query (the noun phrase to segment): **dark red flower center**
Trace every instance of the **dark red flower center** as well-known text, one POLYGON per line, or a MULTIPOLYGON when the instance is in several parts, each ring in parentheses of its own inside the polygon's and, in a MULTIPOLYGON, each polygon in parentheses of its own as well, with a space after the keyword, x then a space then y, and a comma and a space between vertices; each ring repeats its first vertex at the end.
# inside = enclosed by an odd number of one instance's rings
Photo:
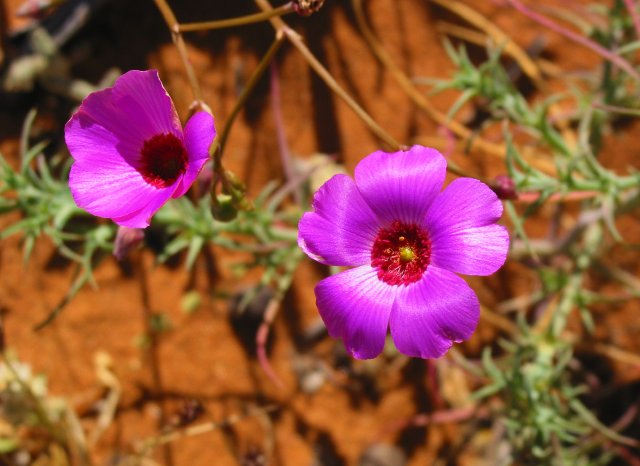
POLYGON ((378 278, 391 285, 406 285, 418 281, 422 276, 430 263, 431 251, 431 243, 427 231, 414 224, 407 224, 395 220, 389 227, 380 229, 374 242, 371 254, 371 266, 378 269, 378 278))
POLYGON ((173 184, 180 175, 185 172, 188 162, 188 158, 186 150, 182 141, 177 137, 170 133, 165 134, 158 134, 145 141, 141 151, 140 171, 144 179, 150 184, 158 188, 164 188, 173 184))

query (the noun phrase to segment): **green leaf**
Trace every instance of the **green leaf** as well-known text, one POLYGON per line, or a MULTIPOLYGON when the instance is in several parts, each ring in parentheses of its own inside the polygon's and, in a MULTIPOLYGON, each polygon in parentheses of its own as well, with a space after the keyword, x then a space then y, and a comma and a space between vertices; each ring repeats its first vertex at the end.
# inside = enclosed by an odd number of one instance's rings
POLYGON ((186 264, 187 270, 191 270, 205 242, 204 238, 200 236, 194 236, 189 243, 189 247, 186 260, 186 264))
POLYGON ((188 238, 184 235, 180 235, 173 239, 158 256, 158 262, 164 262, 170 257, 176 254, 186 248, 190 246, 190 242, 188 238))
MULTIPOLYGON (((38 112, 34 109, 31 109, 28 113, 23 124, 21 135, 20 146, 21 161, 20 172, 24 173, 30 161, 29 155, 34 151, 29 151, 29 139, 31 131, 32 126, 38 112)), ((38 154, 32 154, 31 158, 36 155, 38 154)))

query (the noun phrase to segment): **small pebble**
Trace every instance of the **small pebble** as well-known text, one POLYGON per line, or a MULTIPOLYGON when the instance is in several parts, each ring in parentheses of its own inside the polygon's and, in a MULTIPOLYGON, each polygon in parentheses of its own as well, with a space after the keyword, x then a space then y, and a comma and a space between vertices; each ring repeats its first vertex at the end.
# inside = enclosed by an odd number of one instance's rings
POLYGON ((392 445, 381 443, 373 445, 365 450, 358 463, 359 466, 405 466, 407 462, 407 459, 405 454, 399 447, 392 445))

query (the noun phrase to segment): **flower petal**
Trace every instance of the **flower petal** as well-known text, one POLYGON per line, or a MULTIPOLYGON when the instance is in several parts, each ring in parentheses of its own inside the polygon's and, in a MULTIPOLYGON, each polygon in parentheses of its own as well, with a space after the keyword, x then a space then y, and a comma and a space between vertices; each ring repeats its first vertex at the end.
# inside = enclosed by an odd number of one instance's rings
POLYGON ((425 220, 425 226, 429 232, 432 245, 431 264, 458 273, 473 275, 490 275, 500 268, 505 262, 509 246, 509 234, 505 227, 495 224, 502 214, 502 204, 493 191, 483 183, 475 179, 467 178, 460 178, 455 180, 436 198, 429 211, 425 220))
POLYGON ((425 358, 437 358, 445 354, 454 342, 459 342, 470 337, 475 329, 479 319, 479 301, 472 289, 458 276, 445 270, 430 266, 421 280, 409 286, 401 287, 396 298, 390 318, 390 328, 394 343, 400 352, 409 356, 425 358))
POLYGON ((152 217, 167 201, 171 196, 171 187, 158 191, 158 195, 151 199, 149 203, 140 209, 125 216, 111 218, 115 223, 122 226, 133 228, 145 228, 149 226, 152 217))
MULTIPOLYGON (((123 134, 118 134, 106 125, 98 124, 91 113, 87 112, 84 103, 67 123, 65 127, 65 140, 71 155, 76 162, 89 166, 100 165, 107 167, 115 173, 135 170, 139 160, 142 146, 144 142, 143 137, 133 131, 127 134, 123 139, 123 134)), ((93 101, 96 94, 92 94, 85 101, 93 101)), ((97 94, 105 93, 110 90, 97 92, 97 94)), ((105 107, 105 113, 109 108, 105 107)), ((119 118, 115 114, 114 119, 119 118)))
POLYGON ((112 102, 114 107, 120 110, 123 115, 128 115, 130 120, 134 121, 136 126, 141 132, 148 133, 149 137, 158 134, 174 133, 177 137, 182 135, 181 125, 174 105, 163 85, 156 70, 149 70, 143 71, 131 70, 120 77, 114 84, 112 96, 112 102))
POLYGON ((172 197, 177 198, 185 194, 195 180, 200 171, 209 158, 209 148, 216 134, 213 117, 207 112, 202 111, 194 114, 188 121, 185 126, 184 133, 184 142, 188 157, 188 168, 182 177, 172 197))
POLYGON ((364 158, 357 166, 355 170, 355 178, 358 189, 366 201, 384 223, 389 223, 398 220, 408 223, 421 223, 429 207, 442 187, 446 172, 446 161, 442 155, 434 149, 418 146, 414 146, 406 152, 387 153, 378 151, 364 158))
POLYGON ((313 204, 314 212, 305 213, 299 223, 298 243, 302 250, 313 259, 325 264, 334 265, 363 265, 371 262, 371 248, 379 227, 377 218, 363 199, 351 178, 345 175, 335 175, 320 188, 314 196, 313 204))
MULTIPOLYGON (((135 166, 140 155, 141 146, 136 146, 136 137, 121 139, 119 135, 102 125, 96 123, 90 114, 85 111, 78 111, 69 121, 65 128, 65 139, 70 152, 75 159, 69 175, 69 187, 77 205, 94 215, 109 218, 128 216, 142 210, 154 199, 166 199, 165 189, 159 189, 147 183, 135 166)), ((170 194, 176 188, 172 187, 167 188, 170 194)), ((138 221, 134 227, 140 227, 140 223, 147 223, 138 221)))
MULTIPOLYGON (((113 218, 126 216, 144 209, 151 203, 155 201, 164 203, 174 190, 173 186, 163 189, 159 189, 147 183, 138 172, 131 167, 119 167, 115 161, 107 157, 103 162, 94 165, 76 162, 72 165, 69 177, 69 185, 73 198, 78 206, 92 214, 100 217, 113 218)), ((128 224, 124 226, 140 227, 128 224)))
POLYGON ((171 133, 182 139, 182 132, 179 120, 172 102, 159 79, 157 71, 130 71, 119 78, 112 88, 92 93, 87 97, 65 127, 65 138, 71 154, 75 160, 83 160, 89 157, 101 159, 101 149, 92 148, 91 140, 97 133, 101 141, 110 134, 109 138, 114 141, 111 145, 117 149, 116 154, 131 165, 137 166, 140 158, 141 149, 145 141, 159 134, 171 133))
POLYGON ((101 155, 101 147, 93 148, 91 143, 94 137, 100 141, 107 140, 112 141, 109 145, 119 150, 114 152, 115 156, 132 165, 137 164, 144 141, 153 135, 141 132, 136 123, 134 115, 122 115, 120 109, 113 106, 113 87, 104 90, 95 92, 86 97, 79 108, 65 126, 65 139, 72 157, 76 160, 83 160, 87 157, 93 157, 99 159, 101 155))
POLYGON ((348 270, 322 280, 315 288, 317 306, 330 335, 335 338, 342 338, 347 349, 356 359, 367 359, 376 357, 383 349, 387 332, 389 317, 393 305, 394 297, 398 288, 390 286, 379 280, 376 271, 367 265, 348 270))

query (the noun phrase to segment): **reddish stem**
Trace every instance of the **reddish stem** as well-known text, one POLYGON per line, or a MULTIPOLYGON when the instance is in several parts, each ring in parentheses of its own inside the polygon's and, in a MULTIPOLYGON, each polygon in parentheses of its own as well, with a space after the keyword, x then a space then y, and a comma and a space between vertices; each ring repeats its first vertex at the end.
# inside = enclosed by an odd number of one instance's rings
POLYGON ((640 459, 629 449, 623 446, 614 444, 613 442, 604 445, 615 450, 617 455, 621 458, 626 461, 629 466, 640 466, 640 459))
POLYGON ((256 334, 257 356, 259 362, 263 370, 272 382, 281 389, 284 389, 284 384, 275 372, 270 364, 266 350, 266 345, 271 325, 277 314, 280 304, 280 300, 274 297, 268 304, 263 317, 263 320, 256 334))
POLYGON ((441 395, 440 391, 440 387, 438 375, 438 371, 437 364, 435 360, 427 360, 425 361, 427 372, 427 387, 431 396, 431 400, 435 408, 439 410, 445 408, 445 404, 444 400, 441 395))
POLYGON ((640 14, 635 4, 634 0, 624 0, 625 5, 631 17, 636 33, 637 38, 640 40, 640 14))

